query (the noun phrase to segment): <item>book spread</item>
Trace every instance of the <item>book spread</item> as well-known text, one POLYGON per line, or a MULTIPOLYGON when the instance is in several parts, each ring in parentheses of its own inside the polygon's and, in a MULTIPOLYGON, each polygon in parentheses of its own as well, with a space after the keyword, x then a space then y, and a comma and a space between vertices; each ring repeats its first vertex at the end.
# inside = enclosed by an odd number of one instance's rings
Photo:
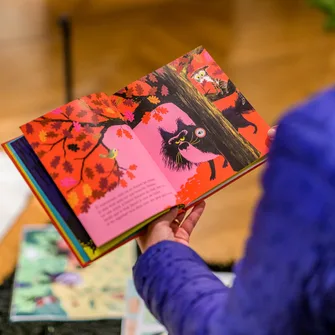
POLYGON ((135 81, 111 95, 101 92, 79 98, 53 110, 21 126, 22 136, 2 145, 46 210, 58 230, 68 244, 82 266, 86 265, 135 237, 141 229, 158 217, 175 207, 186 210, 261 164, 265 161, 268 149, 266 141, 269 127, 246 98, 233 83, 203 47, 198 47, 185 55, 135 81))

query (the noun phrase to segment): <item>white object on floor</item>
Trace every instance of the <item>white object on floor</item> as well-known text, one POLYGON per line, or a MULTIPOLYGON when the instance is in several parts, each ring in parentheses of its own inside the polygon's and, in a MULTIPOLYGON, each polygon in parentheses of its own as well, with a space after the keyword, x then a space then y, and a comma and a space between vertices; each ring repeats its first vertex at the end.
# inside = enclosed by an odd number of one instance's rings
POLYGON ((32 194, 28 186, 8 156, 4 152, 0 152, 0 242, 9 229, 24 209, 31 194, 32 194))

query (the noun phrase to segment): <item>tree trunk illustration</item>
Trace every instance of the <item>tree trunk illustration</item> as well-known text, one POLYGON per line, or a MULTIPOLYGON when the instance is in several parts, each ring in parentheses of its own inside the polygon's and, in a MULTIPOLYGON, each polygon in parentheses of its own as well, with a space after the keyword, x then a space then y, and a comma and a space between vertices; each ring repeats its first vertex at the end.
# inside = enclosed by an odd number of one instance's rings
MULTIPOLYGON (((204 126, 213 140, 213 144, 216 148, 229 162, 234 171, 239 171, 255 161, 260 156, 260 152, 238 133, 228 120, 222 114, 213 103, 196 89, 187 77, 187 63, 179 74, 171 64, 163 67, 163 71, 154 72, 157 80, 155 84, 160 87, 165 86, 169 89, 169 96, 164 96, 158 92, 156 95, 159 99, 161 104, 172 102, 189 115, 196 124, 204 126)), ((140 123, 144 114, 152 111, 159 106, 150 103, 146 96, 132 96, 132 100, 138 104, 134 114, 134 120, 128 124, 134 129, 140 123)), ((116 96, 126 98, 126 93, 117 93, 116 96)), ((192 61, 192 54, 189 54, 189 61, 192 61)))
POLYGON ((239 171, 253 162, 260 156, 259 151, 255 148, 236 131, 229 122, 224 118, 219 110, 195 88, 187 78, 187 74, 178 74, 172 66, 169 65, 164 68, 165 74, 161 75, 164 79, 165 84, 170 90, 170 99, 176 99, 175 103, 190 116, 195 123, 204 126, 213 139, 217 150, 225 156, 234 170, 239 171))

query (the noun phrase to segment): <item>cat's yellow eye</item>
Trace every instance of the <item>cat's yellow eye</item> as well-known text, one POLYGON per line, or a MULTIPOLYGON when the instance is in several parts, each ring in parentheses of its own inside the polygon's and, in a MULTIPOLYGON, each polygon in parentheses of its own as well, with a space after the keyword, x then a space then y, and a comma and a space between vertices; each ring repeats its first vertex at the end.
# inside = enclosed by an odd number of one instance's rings
POLYGON ((203 69, 202 71, 199 72, 201 73, 199 73, 201 77, 203 77, 207 74, 206 73, 203 69))
POLYGON ((200 78, 199 74, 196 74, 195 77, 196 80, 199 80, 200 78))
POLYGON ((185 137, 181 137, 183 138, 180 138, 180 141, 185 141, 185 137))
POLYGON ((178 145, 180 142, 181 141, 177 141, 174 143, 178 145))

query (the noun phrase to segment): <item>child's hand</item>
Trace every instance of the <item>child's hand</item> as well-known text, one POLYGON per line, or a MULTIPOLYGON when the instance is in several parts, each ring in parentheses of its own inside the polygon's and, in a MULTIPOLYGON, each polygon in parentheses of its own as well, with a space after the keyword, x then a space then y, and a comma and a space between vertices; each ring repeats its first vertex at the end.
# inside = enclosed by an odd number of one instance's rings
POLYGON ((189 214, 184 221, 185 213, 178 215, 178 209, 173 209, 168 213, 159 218, 149 225, 143 234, 137 238, 137 242, 143 254, 146 250, 150 247, 162 241, 166 240, 178 242, 184 244, 188 246, 191 233, 199 220, 205 208, 205 202, 201 202, 191 210, 193 211, 189 214), (183 222, 181 226, 179 225, 183 222))

